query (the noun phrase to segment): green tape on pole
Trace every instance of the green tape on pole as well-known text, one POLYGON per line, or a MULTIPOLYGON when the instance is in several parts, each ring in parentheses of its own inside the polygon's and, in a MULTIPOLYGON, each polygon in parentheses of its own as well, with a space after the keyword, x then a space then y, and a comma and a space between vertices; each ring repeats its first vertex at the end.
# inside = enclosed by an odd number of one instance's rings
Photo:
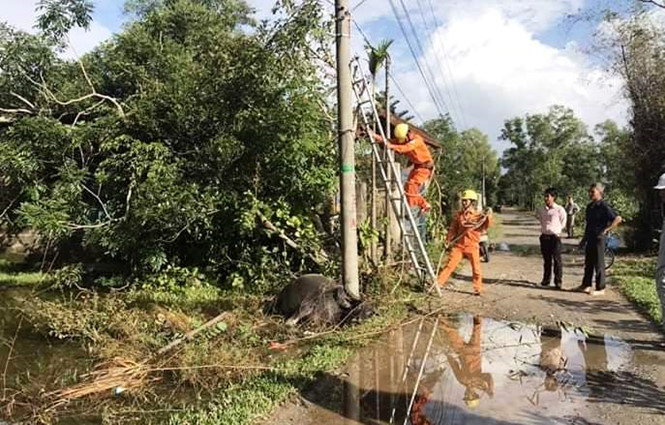
POLYGON ((341 169, 342 173, 350 173, 354 172, 354 166, 352 165, 342 165, 341 169))

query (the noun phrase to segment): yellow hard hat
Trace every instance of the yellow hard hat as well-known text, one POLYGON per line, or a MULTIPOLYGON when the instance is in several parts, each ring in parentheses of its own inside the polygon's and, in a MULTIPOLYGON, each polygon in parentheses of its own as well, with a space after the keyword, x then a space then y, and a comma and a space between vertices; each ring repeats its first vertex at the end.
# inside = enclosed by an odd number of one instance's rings
POLYGON ((395 129, 394 133, 395 137, 399 140, 405 140, 407 136, 408 130, 409 132, 409 127, 407 124, 401 123, 396 126, 395 129))
POLYGON ((473 190, 465 190, 462 195, 462 200, 467 200, 478 201, 478 194, 473 190))
POLYGON ((480 400, 478 399, 472 399, 468 400, 464 400, 466 404, 469 408, 474 409, 478 407, 480 403, 480 400))

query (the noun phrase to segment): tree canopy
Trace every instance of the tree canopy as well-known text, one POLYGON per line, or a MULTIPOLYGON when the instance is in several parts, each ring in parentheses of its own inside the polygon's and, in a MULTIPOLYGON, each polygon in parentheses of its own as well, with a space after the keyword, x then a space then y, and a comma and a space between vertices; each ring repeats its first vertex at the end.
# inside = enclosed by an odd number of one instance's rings
MULTIPOLYGON (((78 260, 110 261, 128 265, 131 272, 156 272, 167 266, 200 266, 216 271, 222 281, 238 285, 267 280, 272 270, 298 268, 308 256, 291 252, 257 225, 260 217, 271 219, 294 233, 313 240, 311 250, 319 243, 309 216, 335 190, 335 146, 326 98, 327 83, 318 73, 317 52, 327 50, 329 23, 324 20, 317 1, 306 1, 296 7, 287 3, 288 14, 274 23, 257 26, 251 35, 238 29, 250 21, 249 8, 243 1, 166 0, 131 2, 138 17, 110 41, 81 58, 80 63, 59 59, 52 36, 60 30, 37 36, 0 26, 0 175, 2 224, 16 231, 27 226, 36 229, 52 252, 78 260), (267 265, 265 252, 284 253, 271 256, 267 265), (253 262, 251 269, 238 266, 253 262)), ((41 20, 59 28, 86 23, 79 15, 88 13, 86 1, 71 2, 73 14, 46 11, 41 20)), ((64 1, 43 1, 46 8, 64 1)))

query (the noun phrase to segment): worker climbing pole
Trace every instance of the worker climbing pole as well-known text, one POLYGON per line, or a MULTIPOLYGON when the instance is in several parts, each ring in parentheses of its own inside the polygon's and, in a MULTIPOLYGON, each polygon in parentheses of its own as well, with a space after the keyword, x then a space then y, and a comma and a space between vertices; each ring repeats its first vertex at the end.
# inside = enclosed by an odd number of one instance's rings
POLYGON ((384 141, 382 136, 374 134, 376 141, 380 143, 384 143, 390 149, 407 157, 413 167, 405 184, 405 193, 410 207, 419 207, 422 214, 429 212, 431 208, 430 205, 420 193, 421 187, 427 183, 431 176, 434 165, 432 156, 422 137, 415 135, 406 123, 400 123, 395 128, 395 138, 384 141))

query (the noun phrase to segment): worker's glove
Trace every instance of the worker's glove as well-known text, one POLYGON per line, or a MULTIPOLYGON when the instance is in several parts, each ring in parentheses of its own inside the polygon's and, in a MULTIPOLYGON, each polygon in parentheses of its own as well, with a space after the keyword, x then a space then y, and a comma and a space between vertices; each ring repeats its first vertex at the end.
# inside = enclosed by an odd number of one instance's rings
POLYGON ((493 213, 493 211, 491 207, 487 207, 484 211, 484 214, 487 216, 491 216, 493 213))

